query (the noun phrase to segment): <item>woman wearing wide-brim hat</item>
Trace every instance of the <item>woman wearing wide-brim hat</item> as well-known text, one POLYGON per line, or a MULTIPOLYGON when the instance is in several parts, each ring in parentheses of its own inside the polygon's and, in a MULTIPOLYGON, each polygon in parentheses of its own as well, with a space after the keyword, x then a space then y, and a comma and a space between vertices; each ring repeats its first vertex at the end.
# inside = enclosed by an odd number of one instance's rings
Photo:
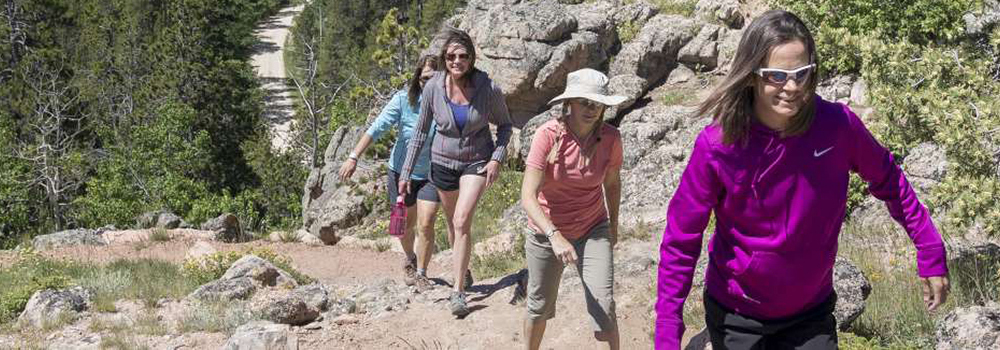
POLYGON ((626 97, 608 95, 607 90, 608 77, 594 69, 583 69, 568 74, 566 91, 552 100, 550 104, 562 102, 562 112, 557 118, 541 125, 535 133, 527 160, 522 186, 522 204, 529 218, 529 224, 535 233, 526 237, 525 250, 529 274, 527 302, 528 315, 525 321, 526 349, 537 349, 540 345, 547 321, 555 316, 555 305, 564 265, 574 264, 581 277, 596 339, 607 343, 611 349, 617 349, 619 341, 613 294, 613 247, 617 240, 620 197, 620 170, 622 163, 622 142, 618 129, 602 121, 606 106, 620 104, 626 97))

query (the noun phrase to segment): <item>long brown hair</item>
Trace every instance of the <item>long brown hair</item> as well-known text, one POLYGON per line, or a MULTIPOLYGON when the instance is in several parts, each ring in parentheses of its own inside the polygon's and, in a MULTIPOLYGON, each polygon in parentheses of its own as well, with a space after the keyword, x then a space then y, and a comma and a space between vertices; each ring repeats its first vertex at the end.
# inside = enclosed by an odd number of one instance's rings
POLYGON ((443 43, 440 50, 439 58, 442 63, 447 64, 446 58, 448 47, 455 43, 465 48, 469 56, 469 70, 464 74, 462 78, 469 78, 476 69, 475 66, 476 53, 474 43, 470 35, 465 31, 446 25, 436 34, 435 42, 439 40, 443 43))
POLYGON ((816 89, 820 64, 812 35, 804 23, 792 13, 780 10, 770 10, 753 20, 743 34, 737 49, 730 72, 698 109, 698 115, 711 115, 714 122, 719 124, 723 131, 723 140, 724 144, 746 143, 753 117, 754 87, 759 78, 755 72, 763 66, 772 47, 799 40, 806 46, 810 62, 816 65, 804 88, 805 104, 791 121, 789 127, 782 131, 783 136, 800 135, 808 130, 814 118, 815 104, 814 96, 816 89))
POLYGON ((429 65, 435 71, 440 70, 441 66, 437 56, 431 55, 424 55, 418 60, 413 74, 408 85, 409 85, 408 92, 408 101, 411 107, 416 108, 418 107, 417 103, 422 93, 421 78, 424 67, 429 65))

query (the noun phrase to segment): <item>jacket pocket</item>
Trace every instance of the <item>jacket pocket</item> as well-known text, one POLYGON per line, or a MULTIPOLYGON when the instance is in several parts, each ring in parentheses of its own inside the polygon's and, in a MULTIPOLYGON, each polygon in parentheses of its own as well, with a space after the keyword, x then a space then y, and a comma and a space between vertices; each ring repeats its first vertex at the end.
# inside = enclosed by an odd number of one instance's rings
POLYGON ((819 265, 824 264, 822 258, 816 257, 800 259, 783 254, 773 252, 757 251, 752 253, 750 261, 746 268, 742 271, 736 271, 735 276, 742 290, 742 297, 748 301, 765 307, 778 314, 792 314, 800 310, 820 292, 823 284, 824 276, 819 265))

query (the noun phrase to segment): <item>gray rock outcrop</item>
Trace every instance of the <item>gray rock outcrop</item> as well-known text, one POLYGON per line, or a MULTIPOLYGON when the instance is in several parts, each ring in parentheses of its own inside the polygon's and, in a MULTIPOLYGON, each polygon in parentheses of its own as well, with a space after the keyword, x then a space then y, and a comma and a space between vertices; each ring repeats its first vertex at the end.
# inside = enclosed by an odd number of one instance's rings
POLYGON ((290 331, 289 325, 285 324, 277 324, 266 321, 255 321, 239 326, 236 330, 234 334, 229 338, 223 348, 227 350, 298 350, 298 339, 296 334, 290 331))
POLYGON ((60 314, 65 313, 76 313, 88 310, 93 294, 88 290, 82 287, 73 287, 75 288, 59 290, 49 289, 39 291, 32 295, 18 319, 20 323, 38 328, 44 327, 45 325, 55 323, 60 314))
POLYGON ((984 306, 973 306, 956 308, 950 312, 938 322, 936 333, 936 350, 984 350, 1000 348, 1000 304, 995 303, 984 306))
POLYGON ((242 277, 233 279, 220 279, 205 284, 199 287, 188 296, 190 298, 202 301, 221 301, 244 300, 250 298, 257 288, 252 279, 248 277, 242 277))
POLYGON ((102 235, 102 230, 74 229, 34 237, 32 241, 32 246, 37 250, 43 250, 54 249, 64 247, 85 245, 98 246, 107 245, 102 235))
POLYGON ((983 10, 976 12, 971 12, 964 14, 962 18, 965 23, 966 33, 971 36, 979 36, 988 34, 1000 21, 1000 1, 994 0, 985 0, 983 10))
POLYGON ((191 226, 180 217, 173 213, 168 211, 151 211, 143 214, 136 218, 136 228, 141 229, 153 228, 174 229, 187 227, 191 226))
POLYGON ((725 24, 731 28, 737 29, 742 27, 744 23, 744 17, 740 10, 740 3, 736 0, 700 0, 696 5, 695 12, 706 15, 711 19, 725 24))
MULTIPOLYGON (((341 164, 347 157, 366 129, 359 127, 343 127, 335 131, 324 155, 324 167, 312 169, 306 183, 302 200, 303 216, 303 226, 306 231, 328 245, 336 244, 339 239, 337 232, 355 224, 372 210, 365 205, 365 195, 361 189, 342 183, 337 173, 341 164)), ((354 177, 362 181, 373 176, 373 170, 367 170, 375 167, 362 158, 354 177)))

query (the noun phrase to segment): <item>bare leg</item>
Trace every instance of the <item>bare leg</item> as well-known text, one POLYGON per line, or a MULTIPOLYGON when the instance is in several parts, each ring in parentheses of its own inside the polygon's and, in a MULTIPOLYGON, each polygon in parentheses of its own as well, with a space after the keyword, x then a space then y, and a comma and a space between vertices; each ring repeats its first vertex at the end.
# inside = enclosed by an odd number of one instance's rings
POLYGON ((417 209, 417 229, 418 235, 416 240, 417 260, 417 265, 418 269, 426 270, 428 266, 433 253, 435 243, 434 238, 434 224, 436 217, 436 213, 439 206, 437 202, 418 200, 416 205, 417 209))
POLYGON ((445 191, 438 189, 439 198, 441 199, 441 205, 445 215, 445 220, 448 231, 448 241, 450 246, 454 249, 454 233, 453 220, 455 207, 458 197, 458 190, 452 191, 445 191))
POLYGON ((414 246, 415 234, 414 229, 417 222, 417 206, 411 206, 407 208, 407 213, 405 233, 399 240, 403 251, 408 259, 415 257, 414 246))
POLYGON ((525 349, 532 350, 538 350, 546 328, 546 319, 532 320, 530 318, 524 320, 524 332, 526 341, 525 344, 525 349))
POLYGON ((464 285, 465 273, 468 268, 471 250, 471 228, 476 206, 486 186, 486 178, 478 175, 465 175, 460 178, 460 185, 452 219, 455 234, 454 247, 454 261, 455 291, 464 292, 464 285))

